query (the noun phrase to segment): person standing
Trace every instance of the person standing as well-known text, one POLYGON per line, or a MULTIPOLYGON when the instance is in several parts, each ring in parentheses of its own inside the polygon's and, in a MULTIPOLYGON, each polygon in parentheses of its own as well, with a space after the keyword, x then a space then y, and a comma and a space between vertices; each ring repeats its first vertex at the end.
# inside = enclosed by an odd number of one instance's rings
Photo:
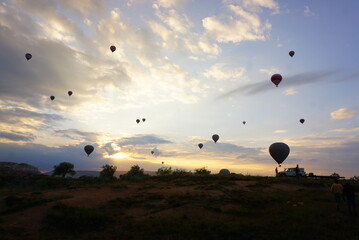
POLYGON ((299 177, 299 166, 298 163, 295 169, 296 178, 297 177, 299 177))
POLYGON ((275 171, 276 177, 278 177, 278 170, 276 166, 275 171))
POLYGON ((357 215, 356 210, 355 192, 354 186, 347 182, 344 186, 343 189, 343 200, 347 202, 349 214, 355 216, 357 215))
POLYGON ((335 182, 331 185, 331 191, 334 195, 334 197, 336 204, 336 208, 338 212, 339 210, 339 208, 340 204, 343 191, 343 187, 342 184, 338 183, 338 179, 337 178, 333 181, 335 182))

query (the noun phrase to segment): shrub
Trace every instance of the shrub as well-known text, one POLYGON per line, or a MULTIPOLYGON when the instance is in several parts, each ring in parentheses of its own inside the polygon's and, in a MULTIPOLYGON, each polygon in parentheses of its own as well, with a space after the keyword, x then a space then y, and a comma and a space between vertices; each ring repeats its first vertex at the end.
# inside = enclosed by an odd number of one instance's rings
POLYGON ((125 180, 136 179, 140 179, 145 178, 150 176, 146 174, 144 174, 144 170, 139 167, 138 165, 135 165, 131 167, 130 171, 129 171, 125 174, 121 176, 121 179, 125 180))
POLYGON ((171 173, 174 175, 190 174, 192 173, 190 172, 189 172, 184 169, 176 169, 171 173))
POLYGON ((211 173, 211 171, 207 170, 206 167, 202 167, 202 168, 195 169, 195 174, 206 174, 207 175, 211 173))
POLYGON ((114 174, 116 171, 117 167, 112 165, 107 164, 102 166, 103 170, 100 173, 100 178, 106 181, 113 181, 115 179, 114 174))
POLYGON ((156 171, 156 175, 160 176, 171 175, 173 172, 171 168, 172 167, 162 167, 160 168, 156 171))

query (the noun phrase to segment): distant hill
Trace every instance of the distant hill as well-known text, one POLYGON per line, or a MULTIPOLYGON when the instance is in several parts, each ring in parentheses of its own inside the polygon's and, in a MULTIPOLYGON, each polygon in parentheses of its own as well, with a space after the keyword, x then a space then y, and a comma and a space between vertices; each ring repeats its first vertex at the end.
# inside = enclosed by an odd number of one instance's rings
POLYGON ((31 165, 24 163, 6 162, 0 162, 0 174, 10 174, 29 175, 33 175, 40 174, 39 169, 31 165))
MULTIPOLYGON (((82 176, 87 176, 98 177, 100 175, 100 171, 94 171, 80 170, 76 170, 75 169, 76 173, 73 177, 74 178, 78 178, 82 176)), ((119 176, 124 174, 128 172, 126 171, 116 171, 114 175, 116 176, 114 177, 119 177, 119 176)), ((144 173, 152 176, 156 175, 155 171, 144 171, 144 173)), ((44 173, 46 175, 52 175, 53 171, 48 172, 44 173)), ((69 176, 68 174, 67 176, 69 176)))

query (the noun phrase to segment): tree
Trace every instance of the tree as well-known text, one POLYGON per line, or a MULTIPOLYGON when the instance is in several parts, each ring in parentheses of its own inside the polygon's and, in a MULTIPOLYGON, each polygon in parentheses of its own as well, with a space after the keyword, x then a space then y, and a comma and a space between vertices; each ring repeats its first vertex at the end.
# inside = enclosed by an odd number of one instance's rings
POLYGON ((112 165, 107 164, 102 166, 103 170, 100 173, 100 178, 107 180, 113 180, 114 178, 114 174, 116 171, 117 167, 112 165))
POLYGON ((144 169, 142 169, 137 165, 135 165, 131 167, 130 171, 129 171, 125 174, 121 176, 121 179, 127 180, 128 179, 135 179, 148 177, 148 175, 146 174, 144 174, 144 169))
POLYGON ((207 171, 206 167, 202 167, 202 168, 195 169, 195 174, 209 174, 212 172, 208 170, 207 171))
POLYGON ((172 171, 171 167, 163 167, 159 168, 156 172, 156 175, 161 176, 167 175, 171 175, 173 171, 172 171))
POLYGON ((335 173, 333 173, 329 176, 339 178, 341 176, 339 174, 334 172, 335 173))
POLYGON ((61 162, 60 164, 56 166, 56 164, 54 167, 53 176, 55 176, 59 175, 63 177, 63 178, 68 174, 72 175, 72 176, 76 174, 76 171, 73 170, 74 166, 72 163, 68 162, 61 162))

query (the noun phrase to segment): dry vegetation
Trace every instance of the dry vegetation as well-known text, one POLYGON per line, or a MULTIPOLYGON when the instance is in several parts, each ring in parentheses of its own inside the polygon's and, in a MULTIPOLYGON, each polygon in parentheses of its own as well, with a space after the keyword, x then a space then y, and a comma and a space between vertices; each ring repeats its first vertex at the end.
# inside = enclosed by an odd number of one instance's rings
POLYGON ((104 183, 92 178, 84 179, 63 179, 44 176, 34 177, 18 177, 10 176, 1 178, 0 201, 0 239, 135 239, 320 239, 359 239, 358 217, 350 217, 343 202, 341 212, 336 212, 333 199, 329 191, 331 180, 254 177, 237 175, 222 176, 218 175, 179 175, 171 176, 152 177, 134 181, 119 180, 109 183, 104 183))

